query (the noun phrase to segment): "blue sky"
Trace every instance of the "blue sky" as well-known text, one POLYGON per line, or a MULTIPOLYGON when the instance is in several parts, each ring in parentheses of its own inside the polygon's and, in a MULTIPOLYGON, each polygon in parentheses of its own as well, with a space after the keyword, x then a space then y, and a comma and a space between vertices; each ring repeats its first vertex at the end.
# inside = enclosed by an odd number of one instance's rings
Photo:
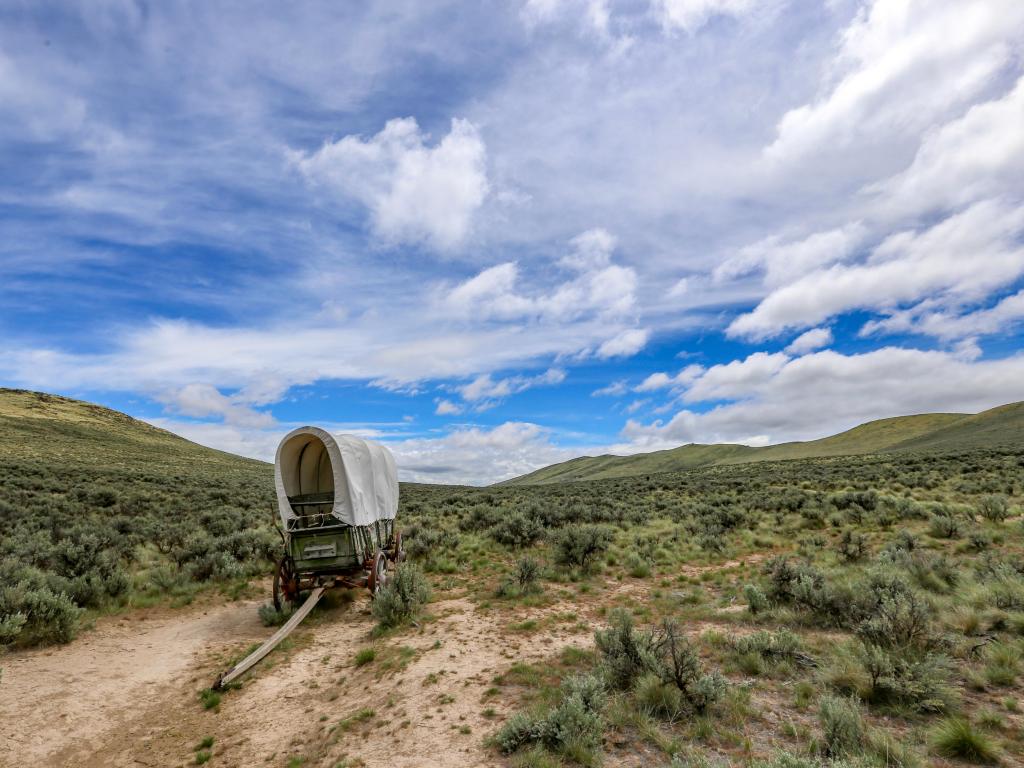
POLYGON ((824 436, 873 418, 927 411, 974 411, 1024 398, 1020 321, 1024 312, 1024 5, 1015 0, 528 0, 497 3, 154 3, 94 0, 3 4, 0 22, 0 383, 67 394, 115 407, 208 445, 268 459, 284 431, 309 422, 386 441, 406 480, 489 483, 582 453, 649 451, 690 442, 768 443, 824 436))

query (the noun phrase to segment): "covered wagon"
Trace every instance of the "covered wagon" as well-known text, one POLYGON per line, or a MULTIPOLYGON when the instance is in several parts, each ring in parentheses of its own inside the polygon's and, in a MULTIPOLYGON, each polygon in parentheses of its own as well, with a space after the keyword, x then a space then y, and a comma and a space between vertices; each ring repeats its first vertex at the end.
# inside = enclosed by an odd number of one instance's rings
POLYGON ((367 587, 373 596, 386 584, 390 570, 405 557, 400 535, 395 523, 399 493, 395 461, 388 448, 350 435, 333 436, 321 428, 308 426, 295 429, 282 439, 275 458, 275 481, 284 551, 275 571, 273 600, 280 611, 284 599, 294 604, 302 592, 321 586, 367 587))

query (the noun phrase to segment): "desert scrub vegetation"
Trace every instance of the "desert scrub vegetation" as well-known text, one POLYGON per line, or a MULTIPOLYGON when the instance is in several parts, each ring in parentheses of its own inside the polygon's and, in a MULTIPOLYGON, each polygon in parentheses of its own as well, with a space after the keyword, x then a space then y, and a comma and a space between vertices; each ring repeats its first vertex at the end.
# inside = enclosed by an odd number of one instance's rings
POLYGON ((0 546, 0 646, 45 644, 70 640, 86 614, 168 596, 187 599, 199 585, 237 581, 266 573, 279 544, 271 528, 272 466, 206 449, 110 410, 47 395, 6 390, 0 392, 0 546))

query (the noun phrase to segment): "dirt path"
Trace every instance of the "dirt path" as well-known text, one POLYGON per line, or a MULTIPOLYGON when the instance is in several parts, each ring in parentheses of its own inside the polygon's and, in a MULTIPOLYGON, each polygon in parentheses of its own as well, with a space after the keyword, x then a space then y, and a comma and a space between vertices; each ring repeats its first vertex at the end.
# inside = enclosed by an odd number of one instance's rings
POLYGON ((61 757, 68 749, 91 750, 103 748, 106 737, 135 705, 159 697, 169 684, 185 674, 198 654, 246 638, 256 639, 267 632, 258 621, 255 602, 244 601, 200 610, 169 613, 140 612, 136 615, 101 620, 95 628, 67 646, 6 654, 0 661, 4 673, 0 683, 0 766, 65 765, 61 757))
POLYGON ((432 603, 430 620, 377 642, 370 637, 374 622, 362 596, 355 603, 314 616, 296 633, 294 645, 275 652, 248 677, 241 689, 227 692, 216 710, 204 710, 197 696, 233 656, 272 632, 258 623, 255 600, 161 616, 107 619, 68 646, 6 655, 0 691, 0 766, 160 767, 194 765, 196 745, 206 737, 214 737, 212 766, 386 766, 390 768, 478 766, 498 764, 483 742, 510 705, 485 696, 495 677, 517 661, 541 661, 571 642, 585 643, 590 632, 555 622, 540 632, 510 635, 507 625, 511 620, 543 619, 552 608, 485 614, 461 597, 432 603), (373 646, 378 658, 360 668, 353 663, 356 650, 373 646))

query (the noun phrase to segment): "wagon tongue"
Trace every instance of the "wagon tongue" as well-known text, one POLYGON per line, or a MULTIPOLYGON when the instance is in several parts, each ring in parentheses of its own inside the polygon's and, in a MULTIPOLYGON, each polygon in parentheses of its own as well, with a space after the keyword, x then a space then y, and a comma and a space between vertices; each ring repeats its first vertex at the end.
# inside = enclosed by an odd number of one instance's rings
POLYGON ((278 631, 244 659, 219 677, 213 686, 213 690, 221 690, 226 686, 246 672, 262 659, 298 626, 311 611, 320 599, 325 591, 325 587, 317 587, 312 591, 307 599, 303 604, 278 631))

